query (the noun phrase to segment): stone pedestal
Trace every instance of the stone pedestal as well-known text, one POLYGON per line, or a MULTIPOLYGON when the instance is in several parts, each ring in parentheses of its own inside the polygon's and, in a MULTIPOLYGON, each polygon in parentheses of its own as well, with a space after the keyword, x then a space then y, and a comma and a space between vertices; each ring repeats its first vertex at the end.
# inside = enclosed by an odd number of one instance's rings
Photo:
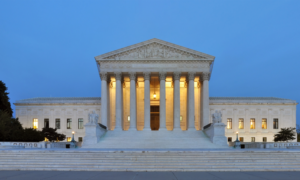
POLYGON ((91 145, 97 144, 100 138, 106 131, 106 130, 102 128, 97 124, 92 123, 88 123, 84 125, 85 129, 85 137, 83 138, 83 142, 82 147, 88 146, 91 145))
POLYGON ((225 135, 225 129, 226 125, 223 123, 212 123, 208 128, 204 129, 204 131, 209 137, 212 143, 223 146, 228 146, 227 141, 227 139, 225 135))

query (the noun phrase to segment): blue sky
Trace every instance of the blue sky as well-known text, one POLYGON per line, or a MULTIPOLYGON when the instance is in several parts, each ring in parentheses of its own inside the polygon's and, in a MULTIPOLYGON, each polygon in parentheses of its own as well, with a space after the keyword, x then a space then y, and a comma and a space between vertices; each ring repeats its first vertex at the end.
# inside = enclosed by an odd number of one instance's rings
MULTIPOLYGON (((264 96, 286 98, 300 101, 300 85, 299 81, 300 73, 299 69, 300 65, 300 0, 294 0, 242 0, 211 0, 207 1, 195 0, 184 0, 178 1, 172 0, 152 0, 88 1, 78 1, 72 0, 66 1, 54 0, 34 1, 0 0, 0 79, 6 83, 11 102, 21 99, 36 97, 100 97, 100 83, 101 84, 94 57, 101 54, 153 38, 157 38, 212 55, 216 57, 212 76, 210 82, 210 96, 240 96, 259 97, 264 96)), ((300 125, 300 115, 296 120, 300 125)), ((297 115, 300 111, 298 106, 297 115)))

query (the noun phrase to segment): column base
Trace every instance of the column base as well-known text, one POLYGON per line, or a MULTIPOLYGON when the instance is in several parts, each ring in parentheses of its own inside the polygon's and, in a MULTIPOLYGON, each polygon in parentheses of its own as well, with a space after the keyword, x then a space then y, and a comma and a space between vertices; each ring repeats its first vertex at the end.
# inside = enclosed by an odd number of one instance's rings
POLYGON ((135 127, 131 127, 127 130, 130 131, 137 131, 137 128, 135 127))
POLYGON ((179 127, 175 128, 173 128, 173 131, 181 131, 183 130, 179 127))
POLYGON ((144 128, 143 131, 151 131, 151 128, 144 128))

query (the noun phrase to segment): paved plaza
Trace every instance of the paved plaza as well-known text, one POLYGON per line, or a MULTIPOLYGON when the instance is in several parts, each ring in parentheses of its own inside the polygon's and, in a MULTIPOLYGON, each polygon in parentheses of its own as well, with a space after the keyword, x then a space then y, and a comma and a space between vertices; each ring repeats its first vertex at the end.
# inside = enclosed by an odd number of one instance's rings
POLYGON ((98 179, 105 180, 113 180, 117 179, 124 180, 193 180, 197 179, 202 180, 296 180, 300 179, 300 172, 111 172, 99 172, 91 171, 93 172, 85 171, 0 171, 0 180, 17 180, 21 179, 26 180, 63 180, 94 180, 98 179))

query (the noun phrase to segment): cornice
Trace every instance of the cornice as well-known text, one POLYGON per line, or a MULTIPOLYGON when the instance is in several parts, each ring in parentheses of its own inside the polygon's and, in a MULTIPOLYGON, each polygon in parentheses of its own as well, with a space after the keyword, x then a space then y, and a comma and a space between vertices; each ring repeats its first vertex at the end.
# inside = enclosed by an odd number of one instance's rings
POLYGON ((106 63, 119 64, 121 63, 122 64, 140 63, 142 64, 149 63, 200 63, 204 64, 208 63, 209 64, 213 62, 213 60, 97 60, 98 64, 106 63))

